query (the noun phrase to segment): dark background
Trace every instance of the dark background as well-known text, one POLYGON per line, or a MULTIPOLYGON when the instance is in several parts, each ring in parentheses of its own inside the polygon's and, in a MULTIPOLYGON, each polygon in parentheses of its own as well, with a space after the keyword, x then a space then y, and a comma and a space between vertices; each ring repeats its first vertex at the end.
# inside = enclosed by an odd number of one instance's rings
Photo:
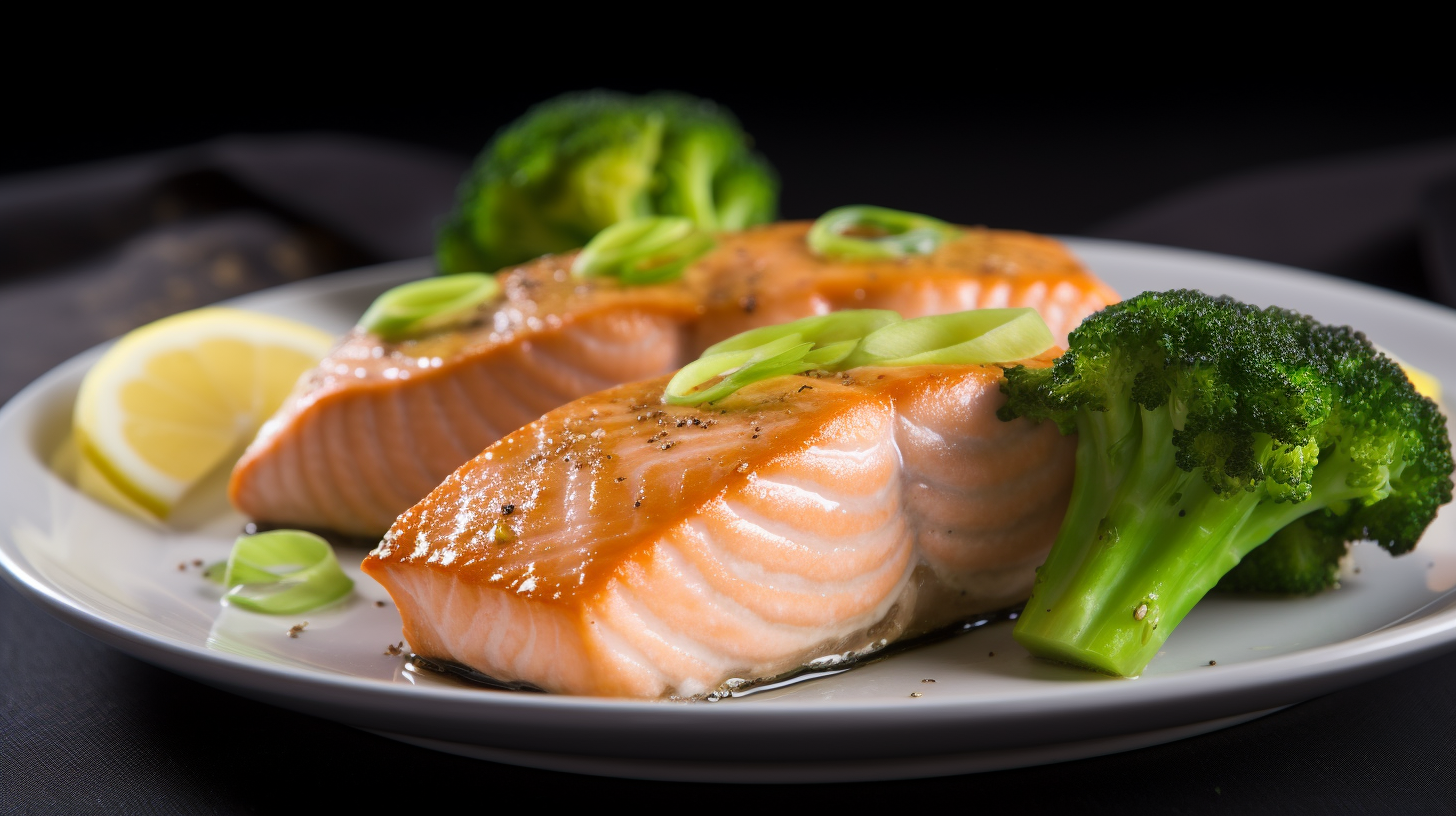
POLYGON ((483 84, 459 74, 463 66, 351 65, 299 79, 269 72, 222 73, 205 86, 171 77, 157 83, 126 64, 88 75, 82 88, 18 86, 7 107, 16 114, 0 136, 0 176, 187 145, 223 135, 333 131, 372 135, 466 156, 475 154, 494 131, 534 103, 565 90, 605 87, 637 93, 666 88, 706 96, 731 108, 783 176, 782 216, 812 219, 833 206, 857 202, 923 211, 957 222, 1057 233, 1079 233, 1131 208, 1208 180, 1276 164, 1456 137, 1456 94, 1440 73, 1382 65, 1369 71, 1326 70, 1312 64, 1308 73, 1207 70, 1162 77, 1157 63, 1137 72, 1094 65, 1090 61, 1050 76, 1003 66, 987 74, 985 62, 962 66, 963 79, 942 73, 892 80, 836 75, 832 66, 807 66, 804 76, 756 82, 691 75, 691 71, 592 71, 543 79, 524 72, 483 84))
MULTIPOLYGON (((1074 55, 1053 77, 1037 73, 1032 57, 989 67, 985 60, 933 71, 914 64, 870 77, 843 71, 839 59, 782 71, 773 81, 697 76, 674 65, 657 71, 586 70, 543 78, 538 66, 563 57, 543 44, 540 50, 441 63, 382 58, 297 73, 264 70, 271 52, 226 53, 232 71, 184 61, 166 68, 119 58, 71 83, 16 83, 4 105, 9 124, 0 129, 0 184, 56 168, 175 148, 227 135, 327 131, 368 135, 467 156, 530 104, 566 89, 601 86, 636 92, 668 87, 713 98, 734 110, 783 177, 782 215, 809 219, 834 206, 858 201, 926 212, 960 223, 1086 235, 1129 211, 1229 175, 1354 153, 1456 139, 1456 107, 1443 76, 1427 71, 1333 71, 1315 62, 1296 72, 1202 70, 1170 77, 1161 63, 1123 71, 1100 66, 1091 54, 1074 55)), ((947 779, 826 788, 657 785, 538 772, 439 755, 224 694, 127 658, 55 622, 0 584, 0 704, 0 812, 261 812, 293 809, 314 798, 338 806, 440 808, 458 800, 483 809, 511 802, 694 806, 716 802, 738 810, 807 807, 1001 806, 1023 812, 1132 813, 1449 812, 1456 797, 1456 657, 1449 656, 1227 731, 1129 754, 1041 768, 947 779), (295 783, 311 792, 292 798, 282 792, 295 783)))

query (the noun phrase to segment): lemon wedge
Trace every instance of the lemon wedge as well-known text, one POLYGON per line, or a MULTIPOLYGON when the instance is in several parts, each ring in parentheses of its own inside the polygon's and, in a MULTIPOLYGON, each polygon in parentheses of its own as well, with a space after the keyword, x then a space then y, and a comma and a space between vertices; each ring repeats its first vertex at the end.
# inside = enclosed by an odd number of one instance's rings
POLYGON ((148 324, 122 337, 93 367, 83 380, 74 409, 73 428, 84 463, 95 470, 79 482, 83 491, 104 502, 132 511, 139 507, 162 519, 190 488, 225 461, 235 457, 291 391, 298 378, 329 351, 333 337, 313 327, 280 318, 239 310, 213 307, 179 314, 148 324))

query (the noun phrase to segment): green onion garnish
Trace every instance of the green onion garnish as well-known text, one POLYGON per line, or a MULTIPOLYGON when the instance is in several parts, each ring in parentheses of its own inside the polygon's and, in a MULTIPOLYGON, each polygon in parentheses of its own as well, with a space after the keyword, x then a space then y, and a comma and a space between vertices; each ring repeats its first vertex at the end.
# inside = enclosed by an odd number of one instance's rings
POLYGON ((698 404, 714 401, 730 395, 746 385, 765 379, 798 373, 815 367, 804 359, 814 347, 813 342, 805 342, 801 334, 791 333, 755 348, 705 356, 681 369, 669 382, 665 390, 665 401, 674 404, 698 404), (697 391, 692 390, 720 375, 721 380, 711 387, 697 391))
POLYGON ((845 368, 869 365, 898 366, 941 364, 987 364, 1032 358, 1054 345, 1057 341, 1037 311, 1030 308, 994 308, 905 320, 876 331, 865 337, 844 364, 845 368))
POLYGON ((228 559, 222 582, 229 589, 223 599, 226 604, 265 614, 291 614, 315 609, 343 598, 352 591, 353 583, 342 571, 329 544, 318 535, 298 530, 276 530, 238 538, 228 559))
POLYGON ((668 382, 663 399, 670 404, 693 405, 719 400, 756 381, 813 370, 840 371, 861 366, 902 366, 932 364, 985 365, 1033 358, 1055 345, 1055 338, 1034 308, 981 309, 907 320, 888 310, 855 310, 839 312, 744 332, 707 349, 700 358, 684 367, 668 382))
POLYGON ((385 292, 377 298, 360 319, 359 326, 389 342, 412 338, 466 324, 476 317, 480 305, 496 297, 501 289, 494 277, 483 273, 462 273, 403 284, 385 292))
POLYGON ((689 264, 711 250, 716 244, 711 235, 698 229, 689 218, 677 216, 648 216, 624 220, 603 229, 581 251, 573 262, 572 272, 577 278, 613 277, 630 286, 664 282, 678 278, 689 264))
POLYGON ((822 257, 844 260, 885 260, 917 255, 927 255, 936 251, 941 244, 958 236, 961 231, 952 225, 929 216, 878 207, 858 205, 836 208, 821 216, 810 229, 807 240, 812 251, 822 257))
POLYGON ((731 337, 707 348, 702 354, 704 358, 726 352, 753 349, 780 338, 796 334, 820 347, 844 341, 857 341, 876 330, 902 320, 899 314, 891 310, 861 310, 849 310, 800 319, 789 323, 752 329, 731 337))

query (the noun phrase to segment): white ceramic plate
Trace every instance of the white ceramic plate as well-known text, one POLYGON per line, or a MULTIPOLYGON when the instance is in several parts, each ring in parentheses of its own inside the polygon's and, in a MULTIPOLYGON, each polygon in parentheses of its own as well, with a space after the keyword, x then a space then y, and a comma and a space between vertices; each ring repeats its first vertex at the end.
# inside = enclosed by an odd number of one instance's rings
MULTIPOLYGON (((221 479, 198 496, 166 530, 132 521, 79 495, 50 465, 64 445, 74 392, 99 348, 62 364, 0 410, 0 564, 16 586, 61 619, 141 659, 236 693, 443 750, 536 767, 636 777, 733 781, 829 781, 938 775, 1059 761, 1145 746, 1219 728, 1397 669, 1456 645, 1456 533, 1450 512, 1433 524, 1415 553, 1395 560, 1372 545, 1359 545, 1339 589, 1306 600, 1207 599, 1193 611, 1139 680, 1115 679, 1036 661, 1015 645, 1004 622, 838 675, 718 703, 666 703, 489 691, 406 670, 403 659, 384 652, 399 640, 400 622, 384 591, 352 567, 359 558, 340 553, 359 587, 350 603, 295 618, 275 618, 220 607, 217 592, 191 563, 222 559, 245 521, 222 500, 221 479), (295 639, 285 631, 306 618, 309 626, 295 639)), ((1068 242, 1093 269, 1122 293, 1186 286, 1304 310, 1326 321, 1356 325, 1383 346, 1456 386, 1456 360, 1441 351, 1456 346, 1456 313, 1399 295, 1271 265, 1190 252, 1080 239, 1068 242)), ((379 291, 428 270, 423 260, 317 279, 242 298, 234 304, 343 331, 379 291)))

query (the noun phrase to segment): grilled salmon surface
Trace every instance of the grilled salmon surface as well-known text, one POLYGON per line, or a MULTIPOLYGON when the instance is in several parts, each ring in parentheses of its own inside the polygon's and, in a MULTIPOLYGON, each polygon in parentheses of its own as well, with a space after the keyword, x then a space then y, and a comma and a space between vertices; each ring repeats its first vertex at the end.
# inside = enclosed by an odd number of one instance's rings
POLYGON ((1059 526, 1071 488, 1075 442, 1048 423, 998 421, 1000 368, 987 365, 855 369, 840 375, 780 377, 751 385, 708 408, 670 406, 660 401, 667 377, 613 388, 558 408, 485 449, 399 518, 362 566, 389 591, 403 617, 405 636, 417 654, 467 665, 502 681, 526 682, 554 692, 641 697, 700 695, 733 680, 772 677, 828 655, 871 652, 894 641, 1025 600, 1059 526))
POLYGON ((907 318, 987 307, 1036 307, 1058 337, 1119 296, 1083 268, 1058 241, 1025 233, 970 229, 929 256, 882 262, 835 262, 814 256, 806 245, 807 222, 788 222, 719 237, 718 247, 688 269, 681 280, 662 285, 623 287, 609 279, 574 280, 568 271, 574 255, 549 256, 501 274, 503 298, 483 308, 476 326, 397 344, 355 329, 301 384, 254 441, 234 470, 229 491, 235 506, 254 519, 375 537, 460 465, 510 431, 573 399, 618 384, 647 378, 679 368, 711 344, 748 329, 847 308, 891 308, 907 318))

